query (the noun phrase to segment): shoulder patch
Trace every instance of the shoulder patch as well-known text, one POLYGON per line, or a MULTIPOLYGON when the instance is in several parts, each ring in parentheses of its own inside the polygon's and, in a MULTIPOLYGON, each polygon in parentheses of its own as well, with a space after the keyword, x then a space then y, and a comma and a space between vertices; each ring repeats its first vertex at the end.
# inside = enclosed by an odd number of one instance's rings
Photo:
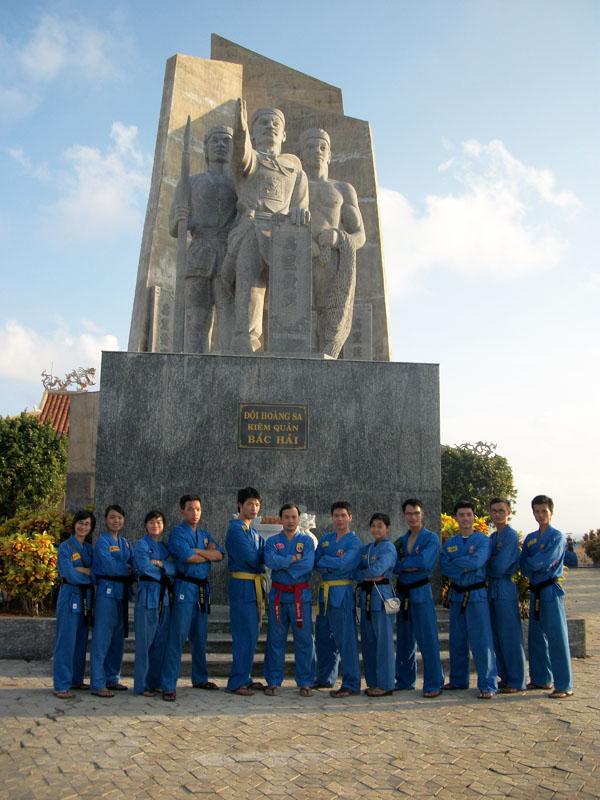
POLYGON ((324 540, 326 541, 321 541, 320 544, 323 547, 328 547, 329 545, 329 540, 324 540))
POLYGON ((530 547, 537 543, 537 538, 533 538, 527 542, 527 546, 530 547))
POLYGON ((296 545, 296 552, 301 553, 303 552, 304 547, 304 543, 302 542, 298 542, 296 545))
POLYGON ((80 553, 76 552, 74 553, 73 553, 71 557, 73 561, 80 559, 81 557, 80 553))
POLYGON ((277 550, 282 550, 286 547, 285 546, 283 542, 276 542, 275 545, 274 545, 277 550))
POLYGON ((120 547, 118 546, 111 546, 109 549, 110 552, 120 552, 120 547))
POLYGON ((447 552, 452 553, 450 552, 455 552, 459 549, 458 548, 455 544, 454 546, 448 546, 447 548, 447 552))

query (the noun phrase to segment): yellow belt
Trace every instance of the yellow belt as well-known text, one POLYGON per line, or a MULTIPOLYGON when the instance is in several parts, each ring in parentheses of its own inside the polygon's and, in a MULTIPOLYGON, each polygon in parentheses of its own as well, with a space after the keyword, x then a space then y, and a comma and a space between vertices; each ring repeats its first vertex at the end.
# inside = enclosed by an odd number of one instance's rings
MULTIPOLYGON (((341 586, 352 585, 352 581, 348 579, 340 579, 338 580, 323 581, 322 585, 324 596, 324 613, 327 614, 329 590, 331 586, 341 586)), ((317 616, 320 611, 320 603, 317 608, 317 616)))
POLYGON ((263 623, 262 622, 264 607, 264 596, 266 592, 266 578, 264 574, 260 574, 245 572, 232 572, 230 577, 237 579, 253 581, 256 595, 259 618, 259 624, 263 623))

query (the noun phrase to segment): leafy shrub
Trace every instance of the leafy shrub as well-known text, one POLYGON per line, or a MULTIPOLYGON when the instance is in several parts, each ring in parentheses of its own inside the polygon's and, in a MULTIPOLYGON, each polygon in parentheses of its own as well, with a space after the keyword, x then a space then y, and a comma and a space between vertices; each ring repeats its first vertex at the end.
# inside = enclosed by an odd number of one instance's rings
POLYGON ((10 599, 19 601, 23 609, 28 613, 37 615, 44 600, 49 597, 58 578, 57 566, 57 548, 52 534, 45 531, 31 533, 16 533, 0 540, 0 591, 4 592, 10 599))

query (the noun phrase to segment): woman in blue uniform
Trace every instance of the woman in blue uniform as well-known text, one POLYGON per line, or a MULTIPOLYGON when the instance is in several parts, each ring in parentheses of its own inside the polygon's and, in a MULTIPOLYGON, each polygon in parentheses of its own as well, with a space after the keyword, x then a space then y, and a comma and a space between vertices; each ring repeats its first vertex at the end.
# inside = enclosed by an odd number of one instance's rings
POLYGON ((71 690, 86 690, 90 687, 84 683, 84 672, 89 628, 91 624, 92 594, 92 581, 90 576, 93 552, 92 545, 86 542, 86 538, 93 532, 96 522, 94 515, 87 511, 78 511, 73 518, 73 534, 65 541, 61 543, 58 549, 58 572, 62 582, 59 592, 56 613, 56 634, 53 664, 55 696, 61 699, 68 699, 73 697, 71 690))
POLYGON ((358 582, 359 595, 361 642, 365 677, 368 687, 365 692, 370 698, 391 695, 395 684, 395 660, 393 640, 393 615, 387 614, 384 607, 384 600, 393 597, 392 578, 397 556, 395 546, 387 539, 391 523, 388 515, 383 513, 374 513, 370 520, 370 530, 374 541, 361 548, 361 561, 354 576, 358 582))
POLYGON ((170 617, 170 596, 172 592, 172 581, 175 575, 175 565, 165 544, 159 541, 165 527, 165 518, 162 512, 153 510, 146 515, 144 522, 146 534, 134 547, 133 564, 138 580, 138 586, 134 616, 135 632, 135 664, 134 693, 149 697, 154 696, 161 687, 161 671, 169 631, 170 617))
POLYGON ((105 513, 106 530, 101 533, 95 545, 92 575, 96 584, 96 596, 94 630, 92 641, 91 658, 91 693, 104 698, 114 697, 114 691, 125 691, 129 688, 120 682, 120 672, 123 653, 124 639, 127 635, 128 621, 128 601, 132 581, 131 558, 131 550, 128 541, 120 533, 125 523, 125 513, 119 505, 109 505, 105 513))

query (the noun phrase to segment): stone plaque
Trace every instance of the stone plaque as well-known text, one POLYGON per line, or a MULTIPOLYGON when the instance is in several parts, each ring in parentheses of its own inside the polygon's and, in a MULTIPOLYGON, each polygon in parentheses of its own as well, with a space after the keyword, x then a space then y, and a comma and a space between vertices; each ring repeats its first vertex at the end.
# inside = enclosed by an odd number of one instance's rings
POLYGON ((238 448, 242 449, 257 448, 261 449, 294 450, 306 450, 308 446, 308 406, 297 404, 269 404, 239 403, 238 448))
POLYGON ((312 270, 310 225, 297 226, 285 220, 274 225, 272 233, 272 253, 269 280, 268 341, 268 353, 283 354, 307 354, 311 353, 312 289, 312 270))

